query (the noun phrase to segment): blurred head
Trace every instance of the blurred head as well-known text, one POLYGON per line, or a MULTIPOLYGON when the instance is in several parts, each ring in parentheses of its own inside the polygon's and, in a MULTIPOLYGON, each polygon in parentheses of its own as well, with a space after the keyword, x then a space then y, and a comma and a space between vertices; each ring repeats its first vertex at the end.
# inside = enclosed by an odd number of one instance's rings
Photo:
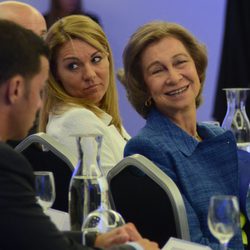
POLYGON ((154 44, 158 43, 165 38, 174 38, 181 42, 181 43, 194 62, 201 86, 198 94, 196 97, 196 108, 201 104, 202 99, 201 95, 205 79, 205 74, 207 63, 207 56, 205 47, 195 39, 193 35, 181 26, 176 24, 158 21, 154 21, 139 28, 131 37, 123 53, 124 75, 119 74, 119 76, 126 88, 128 99, 137 111, 142 117, 146 118, 152 106, 147 104, 147 100, 151 97, 150 92, 145 82, 142 65, 142 56, 145 50, 154 44))
POLYGON ((105 111, 113 117, 113 124, 119 128, 120 126, 120 119, 118 109, 117 91, 114 76, 114 67, 112 53, 107 39, 102 29, 98 24, 88 17, 81 15, 72 15, 63 18, 55 23, 49 30, 47 36, 46 41, 49 46, 51 51, 50 70, 50 74, 45 98, 46 104, 42 112, 41 117, 40 130, 45 130, 48 117, 48 113, 53 111, 62 104, 71 105, 80 105, 90 109, 97 114, 101 110, 105 111), (105 90, 97 101, 89 95, 84 95, 84 91, 80 92, 79 86, 84 86, 88 82, 100 83, 93 81, 93 78, 102 79, 102 81, 107 81, 105 90), (93 66, 90 70, 90 65, 94 66, 98 65, 101 56, 103 64, 105 69, 102 73, 102 77, 95 72, 93 66), (73 72, 73 68, 78 69, 78 78, 75 72, 73 72), (70 72, 68 67, 73 67, 70 72), (70 60, 63 60, 66 58, 70 58, 70 60), (77 84, 73 83, 77 80, 77 84), (72 80, 74 76, 75 81, 72 80))
POLYGON ((46 20, 48 28, 49 27, 51 27, 55 22, 64 17, 67 16, 71 15, 84 14, 82 3, 82 0, 50 0, 50 7, 48 11, 45 15, 46 20))
POLYGON ((75 11, 80 11, 82 7, 81 4, 81 0, 51 0, 51 8, 56 9, 58 9, 65 12, 72 13, 75 11))
POLYGON ((12 22, 5 20, 0 20, 0 72, 1 105, 8 111, 8 129, 10 132, 7 139, 20 139, 27 135, 27 133, 34 121, 36 112, 40 108, 42 103, 41 96, 46 81, 48 77, 48 67, 49 50, 44 41, 32 32, 12 22))
POLYGON ((33 7, 27 4, 15 1, 6 1, 8 2, 4 2, 0 3, 0 19, 4 19, 12 21, 26 28, 31 30, 35 33, 40 36, 44 35, 47 29, 45 20, 44 19, 40 12, 33 7))

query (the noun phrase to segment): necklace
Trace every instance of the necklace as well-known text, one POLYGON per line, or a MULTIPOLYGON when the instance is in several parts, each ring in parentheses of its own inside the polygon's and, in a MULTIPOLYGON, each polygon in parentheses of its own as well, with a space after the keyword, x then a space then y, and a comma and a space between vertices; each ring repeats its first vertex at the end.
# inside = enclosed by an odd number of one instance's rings
POLYGON ((200 142, 201 140, 202 142, 202 139, 199 135, 197 131, 195 135, 196 136, 193 136, 196 140, 200 142))

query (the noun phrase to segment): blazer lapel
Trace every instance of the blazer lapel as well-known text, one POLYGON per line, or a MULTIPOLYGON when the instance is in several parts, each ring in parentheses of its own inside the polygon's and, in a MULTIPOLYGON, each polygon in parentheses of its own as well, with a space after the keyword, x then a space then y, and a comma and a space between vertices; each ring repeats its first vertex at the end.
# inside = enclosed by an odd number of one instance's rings
POLYGON ((192 154, 198 145, 200 143, 172 122, 165 116, 155 109, 153 109, 148 116, 147 121, 147 125, 157 129, 165 140, 169 140, 169 138, 170 138, 178 150, 181 151, 184 155, 188 156, 192 155, 192 154))

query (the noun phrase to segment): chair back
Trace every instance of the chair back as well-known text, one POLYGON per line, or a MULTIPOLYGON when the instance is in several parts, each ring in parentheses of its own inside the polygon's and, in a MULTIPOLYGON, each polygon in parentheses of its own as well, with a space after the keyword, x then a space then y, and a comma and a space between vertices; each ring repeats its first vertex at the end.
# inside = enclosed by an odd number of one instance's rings
POLYGON ((108 174, 108 179, 115 209, 123 216, 126 222, 132 222, 135 224, 142 236, 158 242, 159 246, 163 247, 170 237, 174 237, 186 240, 190 240, 189 230, 185 206, 179 190, 174 182, 152 162, 144 156, 136 154, 125 158, 118 163, 108 174))
POLYGON ((28 160, 32 166, 34 171, 49 171, 53 172, 55 180, 55 184, 56 198, 52 208, 63 211, 68 212, 68 194, 69 186, 72 174, 75 167, 77 163, 77 158, 69 152, 66 147, 58 142, 52 137, 45 133, 37 133, 31 135, 27 137, 16 146, 15 150, 22 153, 28 160))

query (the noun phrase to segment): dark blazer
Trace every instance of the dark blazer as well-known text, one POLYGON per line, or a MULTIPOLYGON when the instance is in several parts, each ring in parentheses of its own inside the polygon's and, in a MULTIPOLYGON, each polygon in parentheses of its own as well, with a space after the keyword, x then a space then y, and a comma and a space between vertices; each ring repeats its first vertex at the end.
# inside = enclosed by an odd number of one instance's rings
MULTIPOLYGON (((82 245, 58 230, 50 220, 43 212, 41 207, 36 202, 34 190, 34 178, 32 168, 26 159, 6 144, 0 142, 0 249, 7 250, 35 250, 86 250, 97 249, 82 245)), ((113 248, 119 250, 130 250, 135 248, 128 246, 122 246, 113 248)), ((74 234, 74 239, 81 238, 81 232, 74 234)))

